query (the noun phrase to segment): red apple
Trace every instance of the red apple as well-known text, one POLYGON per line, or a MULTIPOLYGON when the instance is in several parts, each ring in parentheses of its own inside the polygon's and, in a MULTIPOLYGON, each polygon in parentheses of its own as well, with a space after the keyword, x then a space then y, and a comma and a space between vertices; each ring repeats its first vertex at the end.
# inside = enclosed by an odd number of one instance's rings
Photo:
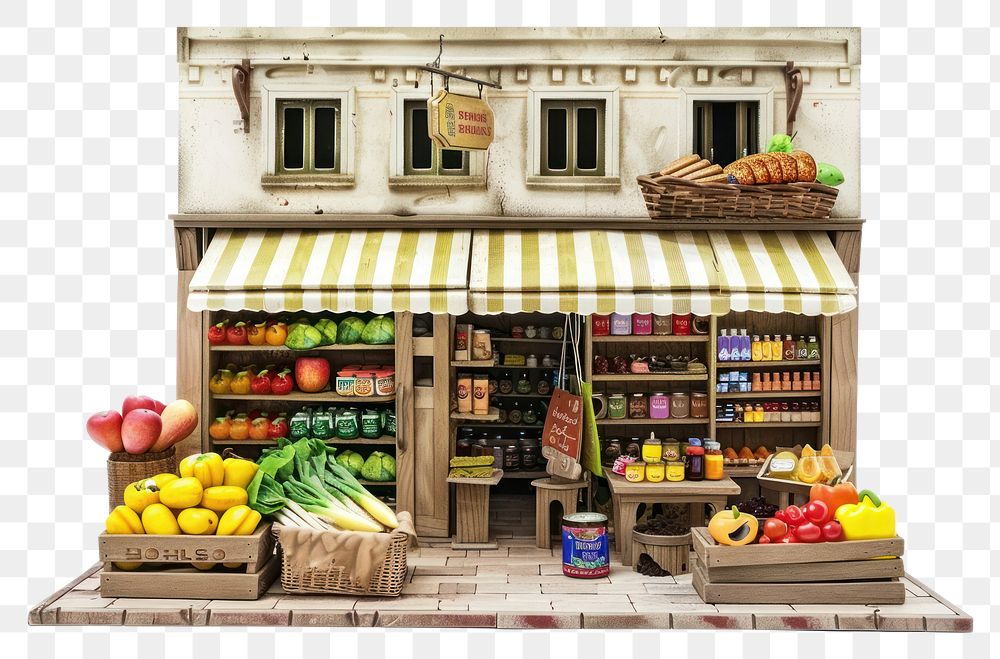
POLYGON ((158 400, 152 398, 154 405, 153 412, 154 410, 158 414, 162 415, 166 405, 158 400))
POLYGON ((156 412, 157 401, 147 396, 129 396, 124 399, 122 406, 122 417, 127 417, 130 412, 136 409, 147 409, 156 412))
POLYGON ((126 451, 132 454, 139 454, 146 453, 157 441, 160 435, 163 424, 160 416, 151 409, 140 408, 131 410, 124 418, 121 429, 123 444, 126 451))
POLYGON ((117 410, 108 410, 91 415, 87 421, 86 426, 88 434, 94 442, 111 452, 120 452, 124 450, 122 435, 122 427, 123 419, 117 410))
POLYGON ((193 405, 188 400, 180 399, 166 405, 160 415, 162 423, 159 437, 149 450, 153 452, 164 451, 185 438, 194 431, 198 423, 198 415, 193 405))
POLYGON ((299 357, 295 363, 295 382, 301 392, 314 393, 322 391, 328 386, 330 378, 330 364, 325 358, 317 357, 299 357))

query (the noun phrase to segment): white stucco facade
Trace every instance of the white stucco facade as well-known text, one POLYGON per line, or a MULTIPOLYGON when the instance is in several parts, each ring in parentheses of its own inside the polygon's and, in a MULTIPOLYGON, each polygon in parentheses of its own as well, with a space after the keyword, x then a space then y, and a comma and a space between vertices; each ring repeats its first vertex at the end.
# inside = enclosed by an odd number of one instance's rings
MULTIPOLYGON (((785 130, 784 62, 791 61, 803 69, 805 85, 795 125, 797 147, 841 168, 847 178, 833 212, 836 217, 859 217, 860 32, 856 29, 690 29, 686 30, 561 28, 545 29, 189 29, 178 32, 180 147, 179 211, 183 213, 295 213, 466 214, 532 216, 638 216, 646 214, 635 179, 692 150, 690 108, 693 98, 762 100, 760 140, 785 130), (441 68, 502 83, 502 90, 483 90, 495 114, 495 141, 481 160, 482 176, 471 185, 409 185, 394 174, 398 94, 430 97, 431 75, 414 68, 436 58, 439 33, 445 34, 441 68), (272 170, 273 142, 269 142, 266 104, 276 91, 344 94, 352 147, 345 149, 347 174, 333 187, 262 185, 262 178, 272 170), (598 182, 539 181, 532 173, 532 96, 552 92, 606 93, 617 107, 610 137, 616 168, 598 182), (231 84, 232 66, 250 59, 250 132, 245 134, 231 84)), ((451 91, 476 94, 476 86, 453 81, 451 91)))

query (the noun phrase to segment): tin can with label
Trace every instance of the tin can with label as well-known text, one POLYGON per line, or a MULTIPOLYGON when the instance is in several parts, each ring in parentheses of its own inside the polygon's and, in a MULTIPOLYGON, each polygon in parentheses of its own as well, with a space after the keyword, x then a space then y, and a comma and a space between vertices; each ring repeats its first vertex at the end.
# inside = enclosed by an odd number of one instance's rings
POLYGON ((653 334, 661 336, 666 335, 671 335, 673 330, 672 327, 672 317, 670 314, 662 315, 653 314, 652 320, 653 334))
POLYGON ((620 314, 614 313, 611 317, 610 335, 623 336, 632 334, 632 316, 629 314, 620 314))
POLYGON ((672 316, 673 328, 673 334, 682 336, 691 334, 691 314, 675 314, 672 316))
POLYGON ((396 436, 397 430, 396 415, 394 411, 389 411, 385 413, 382 432, 386 435, 394 437, 396 436))
POLYGON ((333 426, 333 417, 329 411, 318 410, 312 414, 311 423, 311 436, 323 440, 332 439, 335 435, 335 430, 333 426))
POLYGON ((382 426, 381 419, 379 412, 374 410, 365 410, 362 414, 360 420, 360 433, 361 437, 372 439, 377 438, 381 435, 382 426))
POLYGON ((301 411, 294 414, 289 422, 289 438, 293 441, 298 439, 310 437, 310 413, 301 411))
POLYGON ((653 333, 652 318, 651 314, 636 313, 632 315, 632 333, 635 335, 650 335, 653 333))
POLYGON ((584 512, 566 515, 562 519, 563 561, 563 575, 576 578, 600 578, 609 575, 609 546, 607 530, 607 517, 601 513, 584 512))
POLYGON ((592 328, 592 336, 606 336, 610 334, 610 316, 595 314, 591 316, 592 328))
POLYGON ((359 435, 359 421, 357 411, 352 409, 344 409, 339 410, 335 418, 336 432, 337 437, 341 439, 356 439, 359 435))

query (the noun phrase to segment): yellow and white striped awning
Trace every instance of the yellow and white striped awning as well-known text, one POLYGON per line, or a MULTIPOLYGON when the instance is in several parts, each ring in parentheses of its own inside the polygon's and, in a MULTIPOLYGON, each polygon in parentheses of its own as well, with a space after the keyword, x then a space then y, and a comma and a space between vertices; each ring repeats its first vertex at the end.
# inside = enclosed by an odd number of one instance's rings
POLYGON ((811 315, 829 315, 845 313, 855 308, 857 288, 826 233, 817 231, 711 231, 711 243, 720 272, 721 294, 728 298, 728 307, 734 311, 754 311, 811 315))
POLYGON ((471 231, 353 230, 221 230, 214 236, 189 285, 188 308, 193 311, 224 310, 371 312, 382 313, 402 311, 460 314, 467 312, 467 278, 471 231))
POLYGON ((698 315, 722 314, 728 310, 725 300, 717 295, 720 284, 710 241, 706 232, 478 230, 473 233, 469 291, 471 311, 482 314, 526 312, 625 313, 694 313, 698 315))

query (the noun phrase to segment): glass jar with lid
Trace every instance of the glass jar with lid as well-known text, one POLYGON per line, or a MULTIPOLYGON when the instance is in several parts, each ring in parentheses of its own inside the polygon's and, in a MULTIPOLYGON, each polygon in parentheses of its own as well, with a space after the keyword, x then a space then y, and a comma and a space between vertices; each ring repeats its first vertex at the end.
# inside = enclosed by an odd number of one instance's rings
POLYGON ((716 441, 705 441, 704 469, 704 476, 705 480, 720 480, 724 478, 724 460, 721 448, 721 443, 716 441))
POLYGON ((648 418, 649 414, 648 403, 648 399, 644 393, 638 392, 632 394, 629 399, 628 406, 628 417, 634 419, 643 419, 648 418))
POLYGON ((662 441, 651 434, 642 444, 641 454, 642 460, 648 463, 660 462, 663 455, 662 441))

